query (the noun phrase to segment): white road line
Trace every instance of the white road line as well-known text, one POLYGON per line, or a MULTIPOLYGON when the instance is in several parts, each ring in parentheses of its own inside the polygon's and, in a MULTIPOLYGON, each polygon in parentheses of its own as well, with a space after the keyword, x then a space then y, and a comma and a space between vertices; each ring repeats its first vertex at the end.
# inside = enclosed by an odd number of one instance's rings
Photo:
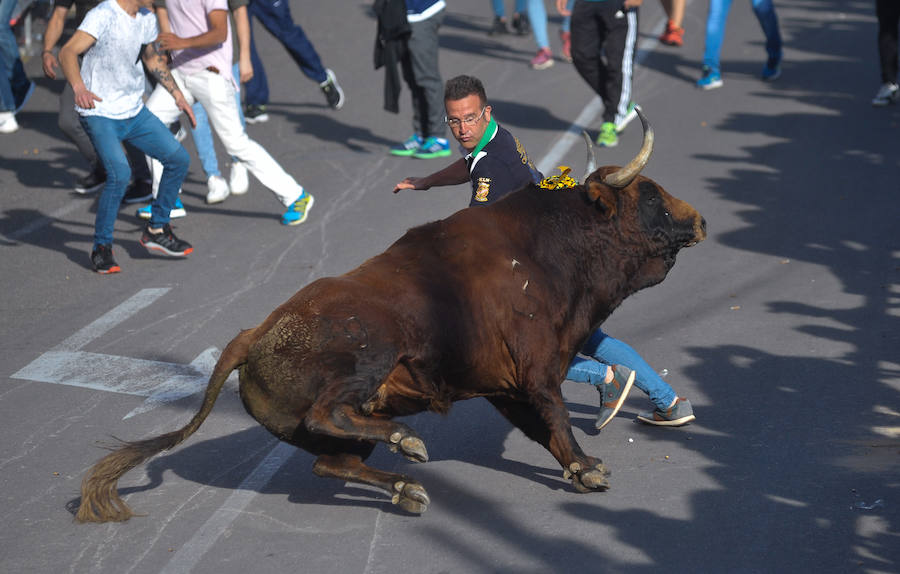
POLYGON ((102 336, 114 327, 150 305, 171 289, 167 288, 154 288, 152 289, 143 289, 130 298, 106 313, 87 326, 81 329, 60 343, 54 350, 64 351, 62 350, 74 351, 79 350, 92 341, 102 336))
POLYGON ((236 489, 223 504, 174 555, 161 571, 162 574, 183 574, 191 571, 257 494, 271 479, 274 475, 296 451, 296 447, 280 441, 266 457, 236 489))

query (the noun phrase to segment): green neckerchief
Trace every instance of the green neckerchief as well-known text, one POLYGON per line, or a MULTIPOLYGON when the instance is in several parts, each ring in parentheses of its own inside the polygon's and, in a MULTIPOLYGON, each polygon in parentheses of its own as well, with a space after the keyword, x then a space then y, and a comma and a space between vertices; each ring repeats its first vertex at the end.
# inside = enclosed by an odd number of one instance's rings
POLYGON ((474 158, 491 140, 498 130, 498 126, 493 117, 491 117, 488 125, 481 139, 476 147, 469 155, 474 158))

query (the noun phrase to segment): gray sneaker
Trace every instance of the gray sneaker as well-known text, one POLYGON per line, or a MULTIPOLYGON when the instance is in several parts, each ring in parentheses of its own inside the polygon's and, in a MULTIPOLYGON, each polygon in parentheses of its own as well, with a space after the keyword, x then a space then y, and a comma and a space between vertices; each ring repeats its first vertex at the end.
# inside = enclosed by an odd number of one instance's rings
POLYGON ((872 105, 880 107, 895 103, 900 99, 900 87, 895 83, 884 83, 879 89, 872 101, 872 105))
POLYGON ((657 408, 655 411, 640 413, 636 419, 648 424, 660 426, 681 426, 695 420, 691 404, 688 399, 679 397, 671 407, 664 411, 657 408))
POLYGON ((611 382, 598 385, 596 387, 601 396, 601 404, 598 413, 595 428, 600 430, 606 426, 614 417, 620 409, 624 402, 634 382, 636 372, 621 365, 613 366, 614 374, 614 378, 611 382))

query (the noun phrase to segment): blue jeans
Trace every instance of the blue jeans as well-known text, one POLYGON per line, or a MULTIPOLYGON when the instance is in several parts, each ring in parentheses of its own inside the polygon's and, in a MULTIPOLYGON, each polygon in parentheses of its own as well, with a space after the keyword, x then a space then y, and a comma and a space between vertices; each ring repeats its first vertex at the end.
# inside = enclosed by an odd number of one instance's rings
POLYGON ((547 16, 546 9, 544 5, 544 0, 528 0, 528 16, 534 36, 535 41, 539 49, 549 48, 549 42, 547 28, 547 16))
POLYGON ((678 395, 634 349, 625 343, 607 335, 598 328, 581 350, 582 354, 592 356, 594 360, 576 356, 570 365, 565 378, 572 381, 598 385, 604 381, 607 365, 623 365, 635 371, 635 385, 646 394, 658 409, 666 410, 678 395))
MULTIPOLYGON (((492 0, 492 5, 496 17, 504 18, 505 16, 504 0, 492 0)), ((529 0, 515 0, 515 12, 521 14, 525 13, 528 9, 526 3, 529 0)))
POLYGON ((19 56, 18 45, 13 32, 9 25, 9 21, 16 6, 18 0, 0 0, 0 111, 8 112, 17 110, 24 102, 31 86, 31 82, 25 73, 23 64, 19 56))
MULTIPOLYGON (((197 126, 192 129, 192 135, 203 170, 207 178, 214 176, 221 176, 215 151, 212 133, 207 113, 200 102, 195 102, 192 107, 197 126)), ((238 112, 242 127, 246 125, 240 102, 240 92, 235 90, 238 112)), ((239 82, 239 74, 238 65, 236 62, 233 66, 233 73, 235 80, 239 82)), ((233 162, 238 160, 232 158, 233 162)))
MULTIPOLYGON (((732 0, 710 0, 706 29, 706 35, 703 65, 715 71, 720 73, 720 54, 726 26, 726 21, 732 0)), ((766 50, 769 58, 780 60, 782 55, 782 44, 776 12, 772 0, 751 0, 753 10, 759 22, 766 39, 766 50)))
MULTIPOLYGON (((268 31, 274 35, 288 51, 304 75, 320 84, 327 80, 327 74, 315 49, 300 26, 294 23, 287 0, 253 0, 248 6, 248 18, 256 17, 268 31)), ((269 91, 265 70, 256 50, 251 26, 250 56, 255 75, 245 86, 245 101, 247 105, 263 105, 269 102, 269 91)))
POLYGON ((121 202, 131 177, 131 172, 126 154, 123 149, 122 142, 128 142, 147 155, 159 160, 164 167, 157 197, 152 202, 150 227, 159 228, 170 222, 169 214, 175 203, 180 187, 189 170, 190 158, 186 150, 176 140, 164 124, 143 106, 136 116, 126 119, 114 119, 98 116, 81 116, 82 124, 90 137, 107 174, 106 184, 99 198, 95 223, 94 246, 112 243, 114 226, 121 202))

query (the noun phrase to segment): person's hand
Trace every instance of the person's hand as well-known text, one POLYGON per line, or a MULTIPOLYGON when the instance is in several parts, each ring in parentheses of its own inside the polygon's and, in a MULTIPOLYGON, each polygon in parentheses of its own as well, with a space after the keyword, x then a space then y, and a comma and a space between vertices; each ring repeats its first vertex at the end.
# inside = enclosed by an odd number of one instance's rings
POLYGON ((183 95, 180 90, 172 95, 175 100, 176 106, 189 117, 191 123, 191 127, 194 128, 196 127, 196 119, 194 115, 193 111, 191 107, 186 101, 183 95))
POLYGON ((56 80, 57 76, 55 69, 59 64, 59 63, 55 55, 49 51, 44 51, 42 54, 42 66, 45 77, 56 80))
POLYGON ((79 89, 73 89, 74 93, 74 99, 77 106, 83 109, 94 109, 94 101, 103 101, 102 99, 90 91, 82 85, 79 89))
POLYGON ((627 10, 628 9, 636 8, 642 5, 642 0, 625 0, 624 2, 624 6, 627 10))
POLYGON ((407 189, 422 190, 426 190, 430 187, 424 184, 424 178, 418 177, 408 177, 395 185, 393 193, 397 193, 401 190, 407 189))
POLYGON ((158 35, 157 42, 161 49, 169 51, 174 50, 180 50, 187 47, 187 42, 181 38, 171 33, 161 33, 158 35))
POLYGON ((571 16, 571 11, 567 9, 568 0, 556 0, 556 7, 559 14, 563 16, 571 16))
POLYGON ((241 58, 239 61, 239 80, 242 84, 247 82, 251 80, 254 76, 254 72, 252 64, 248 56, 247 58, 241 58))

